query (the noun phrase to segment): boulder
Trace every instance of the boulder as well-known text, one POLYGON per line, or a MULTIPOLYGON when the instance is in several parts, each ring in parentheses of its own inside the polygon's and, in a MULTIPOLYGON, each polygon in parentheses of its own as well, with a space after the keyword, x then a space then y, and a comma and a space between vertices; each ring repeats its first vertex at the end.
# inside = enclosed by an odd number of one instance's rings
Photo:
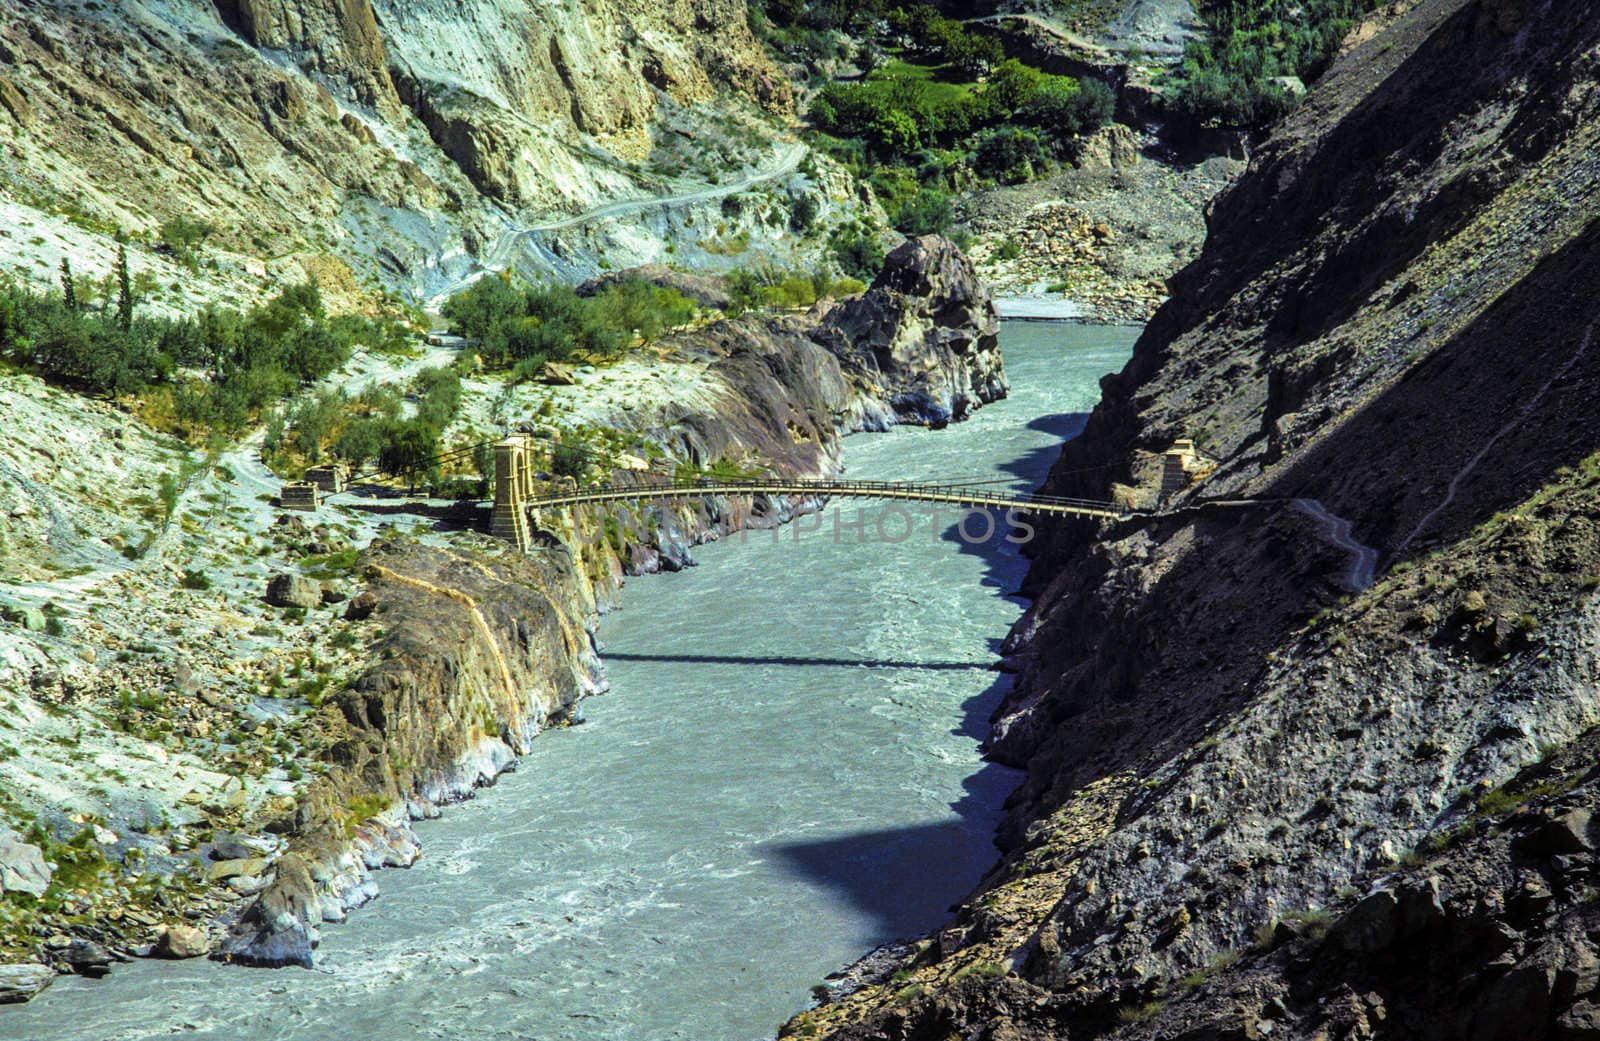
POLYGON ((72 940, 61 954, 61 958, 75 973, 92 978, 98 978, 108 974, 113 959, 109 952, 97 942, 79 938, 72 940))
POLYGON ((0 829, 0 893, 11 892, 21 892, 37 897, 43 896, 51 880, 52 872, 39 847, 22 841, 15 833, 5 829, 0 829))
POLYGON ((0 1004, 18 1003, 27 1001, 44 989, 54 980, 55 972, 47 966, 35 963, 0 965, 0 1004))
POLYGON ((1593 1001, 1585 999, 1577 1002, 1559 1015, 1556 1020, 1556 1037, 1561 1041, 1600 1041, 1600 1006, 1593 1001))
POLYGON ((322 601, 320 587, 316 582, 303 576, 291 573, 279 573, 269 581, 266 592, 266 601, 273 606, 282 607, 296 607, 308 609, 318 606, 322 601))
POLYGON ((1582 806, 1561 810, 1552 810, 1539 828, 1523 842, 1519 844, 1541 855, 1590 853, 1594 848, 1589 835, 1592 813, 1582 806))
POLYGON ((270 867, 270 863, 266 858, 253 857, 249 858, 215 861, 208 870, 208 877, 213 883, 241 876, 254 877, 262 874, 270 867))
POLYGON ((1115 170, 1136 164, 1140 161, 1140 143, 1137 134, 1127 126, 1112 123, 1080 140, 1076 165, 1083 169, 1115 170))
POLYGON ((160 956, 173 959, 183 959, 199 957, 208 954, 211 948, 210 939, 203 929, 187 925, 175 925, 168 928, 163 934, 155 950, 160 956))
POLYGON ((313 950, 317 941, 315 922, 321 918, 321 909, 310 867, 298 853, 288 853, 280 860, 275 881, 241 917, 214 957, 245 964, 267 967, 297 966, 309 968, 313 963, 313 950))
POLYGON ((564 386, 572 385, 576 382, 575 373, 572 366, 551 361, 544 364, 539 381, 547 385, 564 386))
POLYGON ((360 621, 369 618, 377 608, 379 601, 375 594, 369 590, 361 593, 349 601, 343 616, 347 621, 360 621))

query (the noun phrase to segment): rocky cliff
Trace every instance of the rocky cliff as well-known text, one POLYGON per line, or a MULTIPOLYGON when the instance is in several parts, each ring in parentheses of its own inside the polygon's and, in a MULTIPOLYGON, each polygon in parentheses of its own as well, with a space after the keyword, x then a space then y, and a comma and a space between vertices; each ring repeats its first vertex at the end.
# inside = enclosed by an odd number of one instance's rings
POLYGON ((329 291, 397 291, 424 299, 448 288, 478 263, 517 264, 531 272, 593 273, 603 252, 617 265, 664 258, 668 234, 680 241, 679 262, 726 255, 732 240, 785 253, 788 207, 801 195, 815 195, 824 214, 848 202, 847 185, 797 171, 804 150, 787 135, 788 84, 749 32, 744 4, 725 0, 551 5, 520 2, 393 3, 346 0, 154 0, 83 6, 21 0, 0 27, 0 203, 22 234, 0 240, 0 259, 25 277, 48 283, 65 255, 81 275, 104 276, 118 235, 129 240, 134 270, 149 272, 162 291, 145 293, 147 306, 181 307, 275 278, 317 277, 329 291), (202 249, 174 226, 174 220, 212 226, 202 249))
POLYGON ((1600 719, 1596 663, 1599 485, 1592 403, 1600 382, 1592 302, 1600 285, 1598 18, 1580 3, 1423 0, 1391 7, 1357 32, 1325 82, 1252 159, 1249 171, 1214 203, 1204 254, 1186 270, 1078 439, 1067 446, 1044 490, 1163 507, 1162 518, 1092 529, 1080 524, 1047 527, 1028 583, 1037 600, 1006 644, 1018 685, 997 722, 992 753, 1028 770, 1002 837, 1007 859, 950 925, 899 962, 902 971, 793 1025, 841 1037, 1589 1037, 1596 1029, 1592 729, 1600 719), (1208 463, 1163 497, 1162 452, 1190 437, 1208 463))

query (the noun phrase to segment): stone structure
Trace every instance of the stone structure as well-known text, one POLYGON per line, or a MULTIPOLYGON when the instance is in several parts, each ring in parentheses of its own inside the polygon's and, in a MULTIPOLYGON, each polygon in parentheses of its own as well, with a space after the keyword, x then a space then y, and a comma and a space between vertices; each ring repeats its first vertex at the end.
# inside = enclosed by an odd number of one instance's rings
POLYGON ((315 512, 320 506, 320 488, 311 482, 288 482, 283 485, 280 497, 282 508, 306 512, 315 512))
POLYGON ((342 462, 309 467, 305 473, 305 481, 315 485, 324 494, 336 494, 345 490, 349 474, 348 467, 342 462))
POLYGON ((529 525, 525 503, 531 497, 533 474, 527 436, 512 435, 495 444, 495 492, 491 518, 491 534, 511 542, 520 550, 526 550, 529 543, 529 525))
POLYGON ((1159 500, 1164 503, 1173 496, 1186 489, 1196 479, 1203 477, 1214 469, 1214 465, 1197 451, 1191 439, 1177 439, 1164 455, 1159 500))

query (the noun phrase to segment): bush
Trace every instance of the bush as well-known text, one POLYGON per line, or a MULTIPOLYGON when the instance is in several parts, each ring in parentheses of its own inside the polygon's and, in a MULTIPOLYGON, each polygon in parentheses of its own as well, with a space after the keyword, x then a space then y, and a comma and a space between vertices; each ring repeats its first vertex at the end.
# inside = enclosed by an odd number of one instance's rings
POLYGON ((204 591, 212 588, 212 583, 208 575, 202 571, 192 570, 185 570, 180 577, 180 587, 189 590, 204 591))
POLYGON ((572 443, 560 442, 553 446, 551 454, 551 472, 557 476, 570 477, 580 482, 588 471, 589 453, 582 447, 572 443))
POLYGON ((510 369, 517 378, 532 378, 548 360, 565 361, 581 353, 616 356, 637 337, 648 344, 665 331, 690 322, 698 311, 693 301, 674 290, 631 277, 587 299, 565 285, 516 286, 507 274, 481 279, 446 302, 442 310, 454 333, 476 340, 484 362, 493 368, 510 369))
POLYGON ((374 324, 361 319, 333 322, 326 318, 318 291, 311 285, 289 287, 268 303, 247 312, 210 308, 187 320, 141 318, 128 312, 132 305, 120 297, 116 314, 69 308, 65 300, 0 283, 0 358, 57 383, 94 393, 143 396, 152 410, 146 418, 233 435, 251 426, 264 407, 344 363, 354 343, 366 336, 374 324), (179 367, 192 370, 180 379, 179 367))
POLYGON ((192 220, 181 215, 176 215, 161 225, 160 234, 162 244, 187 266, 193 268, 196 264, 198 250, 209 236, 216 231, 215 225, 206 220, 192 220))
POLYGON ((1377 0, 1208 0, 1202 12, 1211 29, 1209 36, 1189 41, 1175 79, 1177 88, 1171 92, 1173 112, 1197 124, 1213 123, 1240 128, 1259 128, 1268 124, 1292 107, 1296 99, 1274 81, 1281 77, 1295 77, 1308 84, 1319 77, 1356 21, 1377 6, 1377 0))
POLYGON ((814 225, 820 211, 820 205, 815 196, 810 194, 800 194, 793 199, 789 222, 790 230, 802 234, 810 231, 814 225))
POLYGON ((868 283, 876 277, 884 262, 885 252, 876 235, 858 223, 837 229, 829 239, 830 251, 840 270, 851 277, 868 283))
POLYGON ((384 431, 383 442, 378 454, 379 465, 385 472, 395 476, 405 476, 413 487, 436 482, 439 475, 438 451, 439 443, 439 432, 427 423, 414 419, 390 422, 384 431))
POLYGON ((1054 77, 1055 82, 1045 84, 1026 99, 1018 109, 1017 116, 1020 121, 1037 128, 1051 138, 1057 154, 1066 154, 1072 137, 1090 133, 1109 123, 1115 110, 1116 97, 1109 87, 1097 80, 1074 81, 1063 77, 1054 77))
POLYGON ((1034 176, 1036 169, 1048 161, 1046 150, 1037 135, 1029 131, 1008 126, 989 131, 980 138, 974 151, 974 164, 979 173, 1002 183, 1020 183, 1034 176))
POLYGON ((459 376, 452 368, 432 367, 419 372, 415 381, 419 396, 416 414, 418 420, 436 430, 443 431, 454 418, 459 409, 462 396, 461 382, 459 376))
POLYGON ((952 214, 952 208, 949 196, 940 190, 930 188, 918 192, 896 209, 892 223, 896 229, 909 236, 943 234, 948 228, 952 214))

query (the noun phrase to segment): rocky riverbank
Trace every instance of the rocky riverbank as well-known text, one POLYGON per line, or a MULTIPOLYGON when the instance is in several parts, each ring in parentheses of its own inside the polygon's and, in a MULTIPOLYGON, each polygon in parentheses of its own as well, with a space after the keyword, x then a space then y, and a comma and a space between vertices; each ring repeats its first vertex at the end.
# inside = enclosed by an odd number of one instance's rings
MULTIPOLYGON (((27 665, 33 691, 60 691, 48 713, 23 700, 17 710, 60 720, 72 749, 23 740, 3 763, 8 816, 31 824, 30 840, 5 847, 5 951, 65 971, 102 972, 116 960, 141 954, 204 955, 263 965, 310 964, 321 923, 341 920, 377 892, 371 871, 412 862, 420 848, 410 823, 494 780, 543 728, 573 721, 578 700, 605 687, 590 634, 596 612, 614 603, 624 575, 687 566, 693 544, 740 529, 778 524, 816 504, 754 497, 547 518, 553 526, 525 558, 469 530, 472 520, 456 511, 403 506, 404 534, 357 507, 332 508, 314 528, 291 517, 209 525, 205 541, 173 549, 160 568, 80 576, 75 600, 59 589, 47 616, 57 625, 2 627, 9 661, 27 665), (190 552, 236 561, 208 572, 216 607, 200 609, 177 576, 196 570, 190 552), (73 777, 73 748, 152 766, 73 777), (146 647, 134 634, 169 602, 191 620, 146 647), (122 606, 94 591, 105 581, 141 592, 122 606), (278 669, 237 661, 238 653, 276 655, 278 669), (152 778, 164 761, 181 782, 162 788, 152 778), (122 699, 124 722, 108 729, 101 717, 122 699), (150 696, 120 695, 137 673, 150 696)), ((665 401, 638 394, 596 411, 619 438, 655 446, 649 457, 626 455, 610 479, 624 483, 650 467, 735 462, 791 477, 836 474, 842 434, 905 422, 941 426, 1006 393, 993 306, 966 259, 943 239, 921 239, 902 245, 866 294, 798 316, 747 316, 674 334, 653 362, 658 393, 694 372, 704 393, 665 401)), ((212 472, 177 504, 175 524, 188 528, 186 507, 216 487, 273 487, 258 466, 239 456, 225 477, 212 472)), ((64 484, 34 505, 48 515, 68 500, 64 484)), ((14 998, 48 976, 17 968, 14 998)), ((28 594, 43 603, 54 588, 46 581, 28 594)))
POLYGON ((1167 297, 1167 280, 1198 254, 1205 235, 1205 210, 1208 202, 1244 168, 1244 162, 1225 156, 1188 158, 1175 154, 1150 133, 1113 123, 1084 142, 1076 167, 1031 183, 972 192, 961 200, 957 214, 962 228, 977 236, 971 252, 985 282, 1006 303, 1005 316, 1073 319, 1118 324, 1144 324, 1167 297))

